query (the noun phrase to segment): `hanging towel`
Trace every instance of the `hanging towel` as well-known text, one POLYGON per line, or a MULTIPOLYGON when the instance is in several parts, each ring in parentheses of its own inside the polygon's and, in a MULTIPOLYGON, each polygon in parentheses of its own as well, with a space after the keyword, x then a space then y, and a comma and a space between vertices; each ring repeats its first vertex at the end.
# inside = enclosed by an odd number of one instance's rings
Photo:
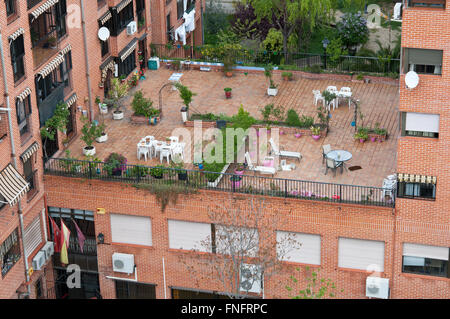
POLYGON ((178 41, 178 39, 183 42, 183 45, 186 45, 186 31, 185 26, 184 24, 175 30, 175 40, 178 41))
POLYGON ((186 28, 186 32, 192 32, 195 28, 195 9, 194 9, 189 13, 184 12, 183 17, 185 19, 185 23, 184 24, 186 28))

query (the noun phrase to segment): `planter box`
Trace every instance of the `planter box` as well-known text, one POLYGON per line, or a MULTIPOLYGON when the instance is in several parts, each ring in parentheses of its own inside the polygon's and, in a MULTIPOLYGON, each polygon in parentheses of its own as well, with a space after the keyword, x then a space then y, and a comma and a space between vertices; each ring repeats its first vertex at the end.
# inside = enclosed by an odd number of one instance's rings
POLYGON ((113 114, 113 119, 116 120, 120 120, 124 118, 124 114, 123 111, 119 111, 119 112, 114 111, 113 114))
POLYGON ((229 167, 230 165, 231 164, 226 164, 222 170, 219 174, 220 174, 217 179, 213 182, 209 182, 208 180, 208 187, 215 187, 213 188, 217 187, 218 184, 221 180, 223 176, 223 175, 229 167))
POLYGON ((278 91, 278 89, 276 88, 268 88, 267 90, 267 94, 270 96, 276 96, 278 91))
POLYGON ((144 116, 138 115, 134 115, 134 113, 131 117, 131 122, 135 124, 147 124, 148 122, 148 118, 144 116))
POLYGON ((96 141, 99 143, 103 143, 107 141, 108 139, 108 135, 106 134, 101 136, 97 138, 96 137, 96 141))
POLYGON ((86 156, 92 156, 96 154, 96 150, 94 146, 92 146, 92 149, 86 149, 86 147, 83 148, 83 154, 86 156))

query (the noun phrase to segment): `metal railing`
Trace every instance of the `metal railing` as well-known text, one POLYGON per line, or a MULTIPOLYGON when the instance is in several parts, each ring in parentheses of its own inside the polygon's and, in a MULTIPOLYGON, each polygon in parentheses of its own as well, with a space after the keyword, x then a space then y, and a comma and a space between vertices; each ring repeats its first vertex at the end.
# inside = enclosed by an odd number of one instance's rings
MULTIPOLYGON (((283 51, 250 50, 246 49, 227 49, 228 54, 230 54, 237 65, 258 66, 264 66, 269 64, 281 66, 294 66, 300 69, 307 69, 316 66, 330 71, 349 72, 390 73, 400 73, 400 59, 394 59, 386 60, 376 57, 342 56, 336 58, 329 55, 321 54, 294 52, 289 52, 285 55, 283 51)), ((168 59, 189 59, 200 60, 206 62, 222 62, 225 54, 223 49, 219 47, 205 46, 195 46, 192 48, 188 45, 184 46, 180 45, 164 44, 151 44, 152 55, 168 59)))
POLYGON ((328 183, 245 175, 239 175, 238 181, 233 181, 238 175, 227 173, 207 172, 205 171, 121 164, 115 167, 103 162, 95 162, 79 160, 58 158, 51 158, 45 165, 44 174, 68 177, 96 179, 110 181, 117 181, 135 184, 144 184, 161 185, 199 189, 215 190, 227 192, 288 198, 293 198, 337 203, 358 204, 372 206, 395 207, 395 190, 389 195, 385 195, 385 188, 328 183), (213 183, 217 178, 221 178, 220 183, 213 183))
POLYGON ((42 1, 43 0, 27 0, 27 9, 31 9, 32 8, 36 5, 42 1))

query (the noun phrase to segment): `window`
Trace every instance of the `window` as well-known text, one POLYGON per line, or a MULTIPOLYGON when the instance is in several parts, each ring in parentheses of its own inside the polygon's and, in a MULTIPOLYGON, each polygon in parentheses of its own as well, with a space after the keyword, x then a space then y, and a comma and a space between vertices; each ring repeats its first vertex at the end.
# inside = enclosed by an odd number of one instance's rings
POLYGON ((66 33, 67 32, 66 21, 67 10, 66 5, 66 0, 60 0, 59 2, 55 4, 55 19, 56 27, 58 38, 59 38, 63 37, 66 33))
POLYGON ((398 182, 398 197, 403 198, 408 198, 429 199, 435 199, 436 188, 435 184, 427 183, 402 182, 398 182))
POLYGON ((145 284, 141 283, 131 282, 120 280, 115 280, 116 296, 117 299, 156 299, 156 294, 155 285, 151 284, 145 284))
POLYGON ((6 206, 6 200, 2 194, 0 194, 0 210, 6 206))
POLYGON ((443 51, 441 50, 420 49, 412 48, 404 48, 403 62, 404 68, 404 73, 407 73, 409 71, 414 71, 418 73, 427 74, 433 74, 440 75, 442 70, 442 63, 443 51))
POLYGON ((21 255, 20 251, 20 247, 18 239, 18 229, 15 229, 4 242, 0 245, 0 260, 2 263, 2 277, 4 277, 9 271, 20 259, 21 255))
POLYGON ((31 116, 30 116, 32 112, 30 95, 29 95, 22 100, 18 99, 16 99, 16 111, 17 121, 19 128, 20 134, 22 137, 25 133, 29 133, 31 130, 31 116))
MULTIPOLYGON (((309 234, 301 233, 292 233, 280 231, 277 231, 277 243, 290 242, 288 241, 296 240, 294 241, 302 246, 298 247, 293 247, 291 250, 282 252, 280 250, 278 254, 282 253, 285 257, 281 260, 292 262, 304 263, 309 264, 320 265, 321 247, 321 239, 320 235, 309 234)), ((287 247, 278 246, 278 249, 284 248, 285 251, 287 247)))
POLYGON ((410 7, 420 7, 439 8, 445 8, 445 4, 446 0, 409 0, 408 5, 410 7))
POLYGON ((414 113, 408 112, 401 112, 402 130, 402 136, 428 137, 433 138, 439 138, 439 121, 440 115, 436 114, 414 113))
POLYGON ((205 223, 191 222, 175 220, 168 220, 169 242, 169 248, 174 249, 193 250, 193 249, 204 252, 209 252, 212 250, 206 246, 206 242, 209 238, 210 241, 211 231, 211 224, 205 223))
POLYGON ((421 244, 403 243, 403 249, 402 272, 407 273, 411 273, 450 278, 448 263, 449 259, 449 248, 447 247, 430 246, 421 244))
POLYGON ((384 272, 384 249, 385 243, 382 241, 365 240, 348 238, 339 238, 338 245, 338 267, 345 268, 358 269, 367 271, 370 270, 376 270, 380 272, 384 272))
POLYGON ((8 17, 15 14, 16 12, 16 0, 5 0, 6 10, 6 11, 8 17))
POLYGON ((139 245, 152 246, 152 238, 151 221, 150 217, 134 216, 130 215, 110 214, 112 242, 119 243, 126 243, 139 245))
POLYGON ((42 286, 42 277, 38 279, 35 284, 35 290, 36 298, 38 299, 43 297, 42 286))
POLYGON ((182 18, 183 17, 184 9, 183 4, 184 0, 177 0, 177 18, 178 20, 182 18))
POLYGON ((30 224, 25 230, 24 233, 24 253, 26 258, 28 258, 39 245, 40 245, 42 241, 41 222, 40 224, 41 217, 40 213, 30 224))
POLYGON ((70 92, 72 88, 71 75, 72 66, 71 51, 69 51, 65 54, 64 59, 65 59, 63 63, 61 63, 59 67, 61 79, 64 84, 65 90, 65 96, 70 92))
POLYGON ((133 2, 132 2, 124 8, 123 8, 118 14, 116 10, 112 11, 115 13, 117 24, 117 31, 116 35, 117 35, 126 28, 126 27, 130 22, 134 20, 133 6, 133 2))
POLYGON ((145 26, 145 1, 143 0, 136 0, 136 12, 138 23, 138 28, 140 29, 145 26))
POLYGON ((102 57, 105 57, 109 52, 109 39, 105 41, 101 41, 100 39, 101 50, 101 53, 102 57))
POLYGON ((35 177, 35 173, 33 170, 32 160, 33 156, 27 159, 27 161, 23 163, 24 175, 25 179, 29 184, 30 182, 30 188, 28 192, 30 198, 37 190, 35 177))
POLYGON ((118 68, 119 72, 119 76, 123 75, 127 76, 136 68, 135 49, 124 61, 120 61, 120 58, 119 60, 119 64, 118 68))
POLYGON ((167 40, 168 42, 172 42, 174 41, 173 28, 171 25, 171 17, 170 12, 166 17, 166 24, 167 40))
POLYGON ((22 78, 25 74, 24 59, 25 52, 24 49, 24 39, 23 35, 21 35, 18 37, 11 43, 10 48, 11 60, 13 71, 14 77, 14 81, 16 82, 22 78))

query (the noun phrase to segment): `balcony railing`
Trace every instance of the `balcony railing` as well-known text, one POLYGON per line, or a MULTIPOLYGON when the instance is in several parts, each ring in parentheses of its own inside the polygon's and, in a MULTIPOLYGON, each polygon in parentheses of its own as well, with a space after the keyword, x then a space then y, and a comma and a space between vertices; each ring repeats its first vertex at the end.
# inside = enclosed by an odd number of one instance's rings
POLYGON ((230 179, 234 174, 170 168, 157 168, 145 166, 129 165, 124 164, 114 168, 106 163, 58 158, 48 160, 44 168, 45 174, 69 177, 94 179, 110 181, 116 181, 139 184, 154 184, 179 186, 196 189, 216 190, 225 192, 268 196, 328 202, 343 204, 356 204, 372 206, 395 207, 395 191, 388 191, 382 188, 350 185, 286 179, 244 175, 239 182, 234 182, 230 179), (219 183, 211 182, 217 178, 221 178, 219 183), (160 169, 160 176, 154 177, 158 173, 160 169))

